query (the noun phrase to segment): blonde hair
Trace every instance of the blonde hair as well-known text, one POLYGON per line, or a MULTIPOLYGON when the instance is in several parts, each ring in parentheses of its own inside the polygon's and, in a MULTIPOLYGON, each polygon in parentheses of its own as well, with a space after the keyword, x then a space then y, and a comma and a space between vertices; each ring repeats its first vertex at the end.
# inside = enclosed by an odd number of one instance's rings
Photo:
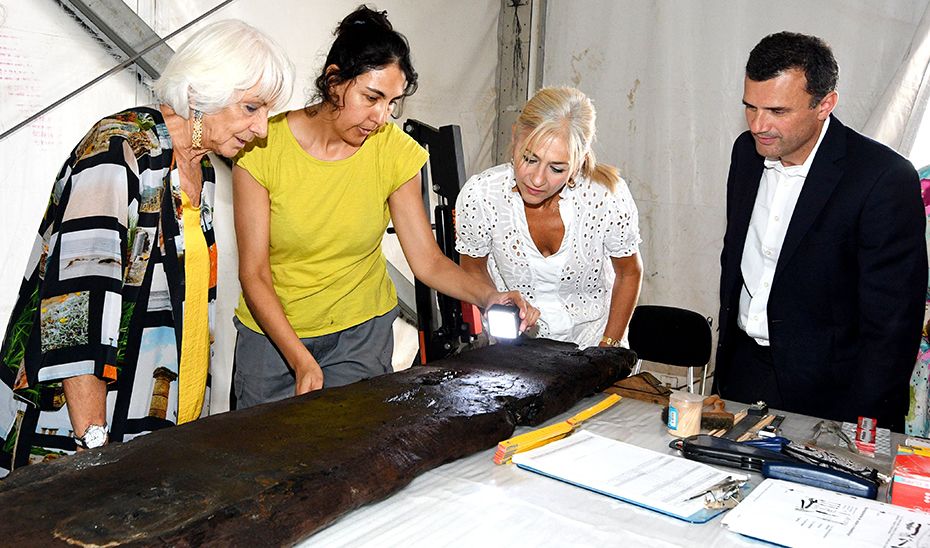
POLYGON ((515 123, 514 140, 525 136, 522 143, 513 142, 515 162, 523 162, 523 151, 534 149, 552 138, 565 138, 569 152, 569 170, 572 180, 578 175, 604 185, 611 190, 620 179, 619 171, 614 167, 606 164, 598 164, 591 147, 595 139, 595 128, 596 112, 590 99, 578 89, 569 87, 547 87, 539 90, 525 105, 515 123), (518 146, 524 150, 517 151, 518 146))
POLYGON ((170 59, 160 78, 154 83, 154 91, 159 100, 170 106, 177 114, 186 119, 193 108, 210 115, 241 99, 242 93, 257 85, 259 98, 273 110, 287 102, 291 94, 294 77, 294 68, 283 49, 264 33, 241 21, 229 19, 212 23, 200 29, 186 41, 170 59))

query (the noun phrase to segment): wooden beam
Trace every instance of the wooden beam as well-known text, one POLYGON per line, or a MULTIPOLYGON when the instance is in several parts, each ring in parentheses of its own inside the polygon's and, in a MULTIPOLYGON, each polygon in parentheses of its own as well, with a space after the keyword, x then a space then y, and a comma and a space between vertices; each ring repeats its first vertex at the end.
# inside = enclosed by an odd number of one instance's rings
POLYGON ((543 340, 519 346, 499 344, 370 380, 239 411, 224 413, 143 436, 134 440, 15 470, 0 485, 0 537, 7 546, 85 545, 242 545, 265 546, 292 544, 320 530, 348 511, 390 496, 420 474, 442 464, 494 446, 512 435, 516 425, 536 425, 570 409, 582 397, 596 393, 630 372, 635 357, 629 350, 592 348, 580 352, 572 345, 543 340))

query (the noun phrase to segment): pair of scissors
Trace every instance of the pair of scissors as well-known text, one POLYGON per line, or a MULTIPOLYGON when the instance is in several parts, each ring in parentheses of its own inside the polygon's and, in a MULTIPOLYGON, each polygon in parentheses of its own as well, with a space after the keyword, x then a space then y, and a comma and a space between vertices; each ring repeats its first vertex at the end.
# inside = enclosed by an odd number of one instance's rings
POLYGON ((831 434, 836 436, 842 444, 843 444, 853 453, 859 453, 858 448, 850 437, 842 431, 841 425, 837 421, 821 420, 812 427, 812 437, 809 441, 809 445, 815 445, 819 438, 824 434, 831 434))

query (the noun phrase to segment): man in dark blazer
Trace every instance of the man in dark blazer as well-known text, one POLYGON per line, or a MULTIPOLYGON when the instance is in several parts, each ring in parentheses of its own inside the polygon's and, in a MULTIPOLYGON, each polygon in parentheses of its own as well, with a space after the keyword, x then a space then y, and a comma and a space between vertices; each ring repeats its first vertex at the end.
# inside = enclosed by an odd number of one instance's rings
POLYGON ((878 425, 901 431, 909 402, 909 381, 919 347, 928 270, 924 237, 925 223, 918 176, 912 165, 897 153, 843 125, 832 113, 837 101, 838 68, 831 50, 820 38, 785 32, 766 36, 751 52, 746 68, 743 100, 749 129, 734 143, 727 185, 727 226, 721 258, 721 303, 715 383, 722 397, 744 402, 766 401, 773 408, 854 423, 859 415, 878 419, 878 425))

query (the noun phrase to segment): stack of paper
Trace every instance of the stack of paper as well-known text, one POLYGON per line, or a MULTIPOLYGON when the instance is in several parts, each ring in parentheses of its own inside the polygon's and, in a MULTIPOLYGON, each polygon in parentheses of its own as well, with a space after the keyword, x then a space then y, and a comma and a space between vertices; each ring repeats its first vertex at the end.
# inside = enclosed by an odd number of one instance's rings
POLYGON ((818 548, 837 547, 921 547, 930 545, 930 515, 919 511, 907 509, 867 499, 780 480, 767 479, 723 519, 723 525, 736 532, 751 537, 786 546, 809 546, 818 548))
POLYGON ((612 394, 597 404, 585 410, 562 422, 532 431, 503 441, 499 443, 493 460, 497 464, 504 464, 510 462, 514 454, 533 449, 565 437, 572 432, 585 420, 609 408, 621 400, 621 396, 612 394))
POLYGON ((718 470, 708 465, 679 457, 661 453, 586 432, 580 432, 575 435, 529 452, 516 455, 513 460, 519 467, 605 495, 691 522, 702 524, 725 510, 705 508, 703 494, 722 482, 732 479, 748 479, 747 476, 718 470))

